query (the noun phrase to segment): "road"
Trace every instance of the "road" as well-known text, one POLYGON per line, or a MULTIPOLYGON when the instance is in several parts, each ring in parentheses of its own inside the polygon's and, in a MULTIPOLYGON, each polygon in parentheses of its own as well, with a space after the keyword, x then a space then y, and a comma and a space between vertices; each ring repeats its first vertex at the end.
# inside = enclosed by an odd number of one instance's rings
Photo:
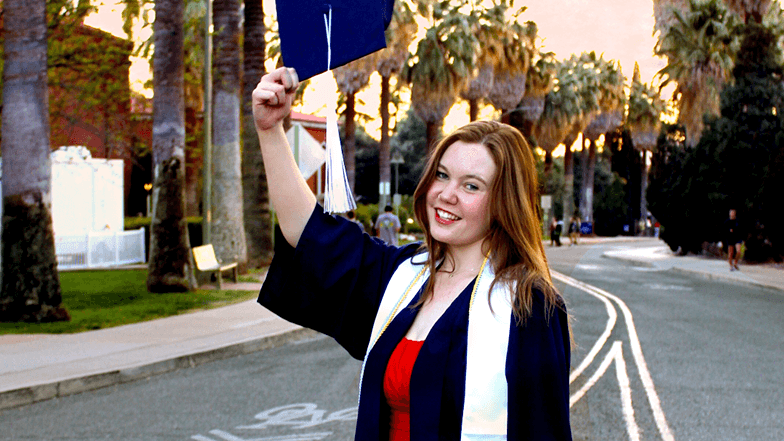
POLYGON ((602 257, 604 251, 640 245, 628 242, 607 245, 547 248, 548 255, 557 285, 567 300, 573 319, 573 330, 577 346, 573 351, 572 414, 573 432, 575 440, 693 440, 784 439, 784 326, 784 292, 722 283, 666 271, 660 271, 602 257), (579 377, 574 374, 588 360, 589 364, 579 377))
MULTIPOLYGON (((547 250, 555 281, 568 303, 576 346, 572 358, 572 427, 575 440, 784 440, 784 320, 784 292, 724 284, 679 274, 654 270, 602 257, 603 251, 637 245, 633 243, 613 243, 603 245, 551 248, 547 250)), ((0 440, 101 440, 296 441, 353 439, 359 362, 350 358, 331 339, 320 337, 241 357, 218 361, 140 381, 0 412, 0 440)))

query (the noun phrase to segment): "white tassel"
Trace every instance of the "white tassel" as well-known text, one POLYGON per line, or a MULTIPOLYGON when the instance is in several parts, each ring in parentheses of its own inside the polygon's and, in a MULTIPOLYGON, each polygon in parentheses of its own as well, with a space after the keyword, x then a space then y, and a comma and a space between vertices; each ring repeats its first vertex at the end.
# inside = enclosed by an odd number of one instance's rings
MULTIPOLYGON (((326 212, 331 214, 336 213, 344 213, 356 209, 356 204, 349 184, 344 162, 338 127, 337 108, 337 84, 332 74, 329 75, 332 79, 330 86, 334 96, 327 97, 327 120, 326 143, 326 184, 324 206, 326 212)), ((330 6, 329 13, 324 15, 328 47, 328 70, 331 70, 331 19, 332 11, 330 6)))

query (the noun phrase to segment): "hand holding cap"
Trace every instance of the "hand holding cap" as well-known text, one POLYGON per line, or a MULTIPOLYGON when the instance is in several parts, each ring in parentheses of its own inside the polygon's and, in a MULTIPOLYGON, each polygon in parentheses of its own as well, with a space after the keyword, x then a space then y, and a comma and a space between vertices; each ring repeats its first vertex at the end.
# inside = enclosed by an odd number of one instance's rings
POLYGON ((291 104, 299 83, 297 72, 293 68, 281 67, 263 76, 252 94, 252 104, 254 119, 257 129, 261 131, 271 129, 290 113, 291 104))

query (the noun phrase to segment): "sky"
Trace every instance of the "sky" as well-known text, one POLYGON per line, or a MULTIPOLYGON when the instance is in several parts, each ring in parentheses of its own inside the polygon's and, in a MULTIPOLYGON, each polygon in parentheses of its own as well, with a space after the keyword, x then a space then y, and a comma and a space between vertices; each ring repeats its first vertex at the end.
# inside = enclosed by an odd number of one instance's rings
MULTIPOLYGON (((653 51, 656 39, 652 34, 654 22, 652 0, 514 0, 515 7, 526 5, 527 9, 521 16, 522 21, 536 21, 542 40, 542 50, 554 52, 559 59, 567 58, 574 53, 578 54, 584 51, 594 51, 608 59, 619 60, 624 75, 630 83, 635 62, 639 63, 643 82, 658 84, 654 79, 656 72, 664 66, 664 60, 654 56, 653 51)), ((378 86, 380 79, 377 74, 371 78, 370 86, 357 94, 359 112, 372 116, 376 119, 364 124, 371 135, 376 137, 381 120, 377 117, 379 100, 378 86)), ((99 12, 86 20, 87 24, 107 31, 124 38, 121 28, 121 9, 110 0, 106 0, 105 4, 99 7, 99 12)), ((314 80, 314 85, 306 92, 304 105, 298 110, 323 116, 326 94, 321 94, 318 90, 334 83, 325 79, 323 74, 314 80)), ((445 121, 444 130, 449 131, 468 122, 468 109, 465 103, 459 102, 452 110, 445 121)), ((147 60, 132 60, 131 77, 132 87, 139 91, 143 82, 150 77, 147 60)), ((269 15, 274 15, 274 1, 264 0, 264 10, 269 15)), ((144 39, 150 30, 141 30, 138 26, 134 34, 144 39)), ((493 110, 488 106, 479 117, 493 117, 493 110)))

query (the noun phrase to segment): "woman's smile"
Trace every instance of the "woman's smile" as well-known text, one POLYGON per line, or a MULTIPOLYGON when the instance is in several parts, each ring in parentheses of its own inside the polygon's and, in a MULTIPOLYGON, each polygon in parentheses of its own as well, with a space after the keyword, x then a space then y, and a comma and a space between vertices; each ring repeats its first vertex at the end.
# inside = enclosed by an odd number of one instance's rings
POLYGON ((429 188, 427 195, 428 214, 430 222, 430 232, 433 238, 447 245, 460 247, 480 244, 488 234, 491 220, 490 209, 490 194, 491 186, 497 172, 495 163, 487 147, 481 144, 457 141, 445 151, 439 163, 435 178, 429 188))

